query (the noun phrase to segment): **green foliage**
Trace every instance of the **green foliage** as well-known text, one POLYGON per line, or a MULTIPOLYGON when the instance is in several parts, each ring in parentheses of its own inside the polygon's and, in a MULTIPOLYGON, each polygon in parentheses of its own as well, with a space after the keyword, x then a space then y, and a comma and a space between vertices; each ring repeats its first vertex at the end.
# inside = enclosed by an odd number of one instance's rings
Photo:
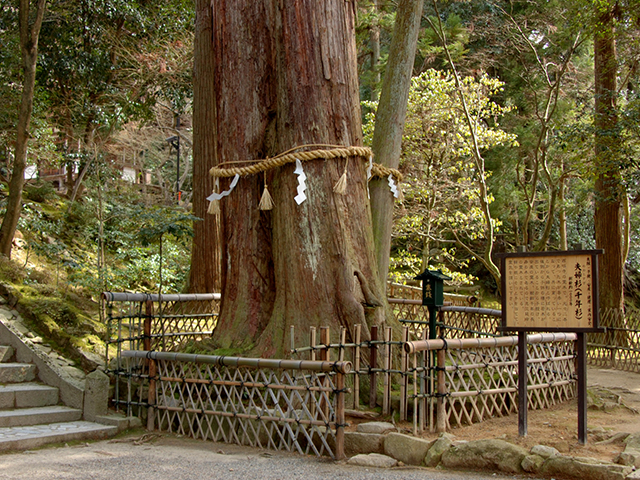
MULTIPOLYGON (((474 276, 452 273, 468 267, 468 255, 461 255, 461 250, 445 246, 459 237, 472 244, 482 243, 484 239, 484 219, 479 203, 478 178, 490 176, 490 172, 480 171, 471 159, 471 132, 462 112, 462 107, 454 80, 450 75, 434 70, 428 70, 412 80, 404 133, 401 168, 406 177, 404 183, 405 201, 396 211, 394 226, 391 266, 392 275, 395 281, 402 281, 400 277, 411 277, 428 267, 444 268, 453 274, 455 284, 469 283, 474 276)), ((473 126, 480 148, 484 150, 501 146, 517 146, 515 136, 500 129, 497 120, 513 108, 500 105, 491 99, 503 90, 503 83, 482 75, 479 79, 468 77, 462 81, 465 98, 475 120, 473 126)), ((364 129, 366 138, 370 133, 374 113, 368 113, 364 129)), ((492 226, 496 231, 501 225, 497 219, 492 226)))

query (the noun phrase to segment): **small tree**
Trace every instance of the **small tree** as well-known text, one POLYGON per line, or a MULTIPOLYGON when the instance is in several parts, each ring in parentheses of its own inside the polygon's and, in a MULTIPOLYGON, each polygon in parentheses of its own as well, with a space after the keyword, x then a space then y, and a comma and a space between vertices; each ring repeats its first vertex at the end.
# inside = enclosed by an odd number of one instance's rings
MULTIPOLYGON (((452 234, 471 255, 481 258, 486 224, 482 213, 478 181, 490 173, 478 169, 471 157, 471 133, 463 111, 455 80, 451 75, 434 70, 428 70, 412 80, 403 141, 402 171, 407 177, 405 184, 405 200, 402 207, 396 209, 394 236, 396 245, 404 243, 401 256, 397 250, 393 262, 408 265, 411 275, 428 266, 432 249, 450 241, 452 234)), ((474 112, 474 131, 479 147, 484 150, 503 145, 515 145, 515 136, 488 125, 488 119, 495 120, 510 110, 490 100, 502 89, 503 83, 483 75, 479 80, 469 77, 462 79, 460 87, 467 101, 468 108, 474 112)), ((489 228, 496 230, 500 223, 494 220, 489 228)))
POLYGON ((20 0, 19 7, 19 21, 20 43, 22 55, 23 81, 23 88, 18 121, 12 177, 9 186, 9 196, 6 213, 0 228, 0 254, 11 257, 12 244, 22 207, 22 193, 24 185, 24 176, 27 160, 27 148, 35 88, 36 66, 38 55, 38 42, 46 5, 46 0, 38 0, 33 11, 30 0, 20 0))

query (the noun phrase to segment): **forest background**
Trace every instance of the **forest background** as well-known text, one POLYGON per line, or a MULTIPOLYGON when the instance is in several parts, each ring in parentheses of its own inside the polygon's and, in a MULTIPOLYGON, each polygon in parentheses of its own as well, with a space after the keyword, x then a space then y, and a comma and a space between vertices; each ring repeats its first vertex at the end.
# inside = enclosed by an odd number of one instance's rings
MULTIPOLYGON (((481 292, 484 305, 499 301, 498 274, 493 255, 523 246, 532 251, 596 248, 596 205, 614 200, 619 216, 612 224, 620 231, 619 263, 624 266, 627 297, 634 300, 640 267, 640 172, 638 163, 640 144, 639 44, 640 4, 632 0, 616 2, 599 1, 503 2, 424 2, 399 161, 404 199, 395 203, 389 279, 404 284, 425 268, 439 268, 452 277, 451 287, 459 291, 481 292), (613 46, 614 86, 598 94, 598 44, 604 36, 613 46), (597 114, 598 99, 611 96, 612 113, 597 114), (603 141, 614 154, 601 156, 603 141)), ((99 334, 96 304, 102 291, 181 292, 190 289, 191 244, 196 217, 192 214, 193 174, 193 66, 196 6, 190 1, 67 0, 46 4, 39 35, 26 168, 32 178, 25 186, 17 235, 10 244, 12 260, 2 259, 0 277, 17 291, 25 308, 36 317, 43 312, 57 325, 69 332, 88 324, 99 334), (45 178, 47 172, 64 167, 65 187, 58 192, 45 178), (123 174, 125 166, 136 174, 123 174)), ((23 82, 20 18, 17 2, 0 0, 0 210, 5 218, 11 179, 15 170, 17 137, 23 82)), ((374 144, 375 117, 400 2, 378 0, 357 2, 357 50, 365 143, 374 144)), ((36 2, 32 3, 31 26, 37 21, 36 2)), ((83 342, 97 342, 88 335, 83 342)))

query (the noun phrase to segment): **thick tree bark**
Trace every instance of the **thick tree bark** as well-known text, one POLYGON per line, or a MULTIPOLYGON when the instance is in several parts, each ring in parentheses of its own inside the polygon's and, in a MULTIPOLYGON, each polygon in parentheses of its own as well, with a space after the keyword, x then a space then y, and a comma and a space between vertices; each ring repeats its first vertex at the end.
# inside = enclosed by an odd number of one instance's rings
MULTIPOLYGON (((389 59, 383 82, 380 101, 376 115, 373 143, 373 150, 377 162, 391 168, 398 168, 408 99, 423 6, 423 0, 399 0, 393 37, 390 48, 389 59)), ((387 179, 374 178, 371 182, 371 204, 377 264, 381 283, 385 285, 388 274, 394 199, 389 190, 387 179)))
POLYGON ((31 5, 29 0, 21 0, 19 6, 19 21, 20 39, 24 79, 19 116, 18 120, 14 162, 11 180, 9 184, 9 194, 6 212, 0 230, 0 253, 10 258, 13 240, 21 212, 22 202, 22 193, 24 185, 24 173, 26 169, 28 134, 33 106, 38 45, 38 40, 47 0, 38 0, 32 25, 29 22, 31 5))
POLYGON ((617 61, 616 54, 613 5, 607 7, 599 4, 596 8, 596 16, 600 26, 595 36, 594 46, 595 64, 595 167, 597 174, 596 184, 595 227, 596 247, 606 250, 601 259, 599 280, 600 290, 600 305, 602 309, 615 309, 622 310, 624 305, 623 290, 624 273, 621 204, 621 197, 624 193, 619 164, 620 141, 616 131, 617 127, 616 92, 617 61))
POLYGON ((203 220, 194 223, 194 237, 192 245, 189 291, 195 293, 219 292, 221 287, 220 259, 219 218, 214 215, 207 214, 208 204, 206 198, 214 189, 214 180, 209 174, 210 169, 215 166, 216 156, 216 107, 214 93, 215 67, 213 53, 213 18, 210 0, 196 0, 196 21, 194 51, 194 65, 193 152, 194 157, 193 170, 193 214, 203 220))
MULTIPOLYGON (((298 183, 293 164, 258 175, 242 177, 234 191, 222 201, 223 274, 223 298, 219 323, 214 339, 221 348, 245 351, 264 356, 286 356, 290 343, 290 326, 295 324, 298 343, 308 336, 308 327, 322 325, 351 327, 360 322, 368 333, 367 325, 382 318, 373 298, 382 298, 374 257, 365 165, 362 158, 350 158, 347 195, 333 193, 333 187, 342 174, 346 160, 314 160, 303 163, 307 179, 307 200, 299 206, 294 200, 298 183), (259 211, 258 205, 266 179, 275 204, 273 211, 259 211)), ((214 3, 214 43, 215 49, 218 152, 220 162, 242 161, 262 159, 304 144, 362 145, 354 31, 355 4, 341 0, 305 2, 293 0, 227 0, 214 3)), ((222 181, 221 189, 227 189, 229 181, 222 181)))

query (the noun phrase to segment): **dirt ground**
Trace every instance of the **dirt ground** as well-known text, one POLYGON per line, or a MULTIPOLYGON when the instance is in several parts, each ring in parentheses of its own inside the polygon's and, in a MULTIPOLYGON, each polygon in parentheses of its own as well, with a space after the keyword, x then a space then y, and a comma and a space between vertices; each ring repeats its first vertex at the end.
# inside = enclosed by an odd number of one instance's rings
MULTIPOLYGON (((577 435, 577 402, 574 400, 546 410, 528 411, 528 436, 519 438, 517 413, 507 417, 490 419, 481 423, 454 429, 450 431, 458 440, 472 440, 496 438, 502 438, 527 448, 540 444, 554 447, 564 454, 589 457, 612 461, 625 448, 621 439, 616 439, 615 433, 640 433, 640 373, 635 373, 589 367, 587 375, 589 398, 589 407, 587 415, 588 437, 586 445, 579 445, 577 435)), ((411 430, 411 424, 399 424, 399 430, 411 430)), ((425 433, 424 438, 437 438, 437 433, 425 433)))

